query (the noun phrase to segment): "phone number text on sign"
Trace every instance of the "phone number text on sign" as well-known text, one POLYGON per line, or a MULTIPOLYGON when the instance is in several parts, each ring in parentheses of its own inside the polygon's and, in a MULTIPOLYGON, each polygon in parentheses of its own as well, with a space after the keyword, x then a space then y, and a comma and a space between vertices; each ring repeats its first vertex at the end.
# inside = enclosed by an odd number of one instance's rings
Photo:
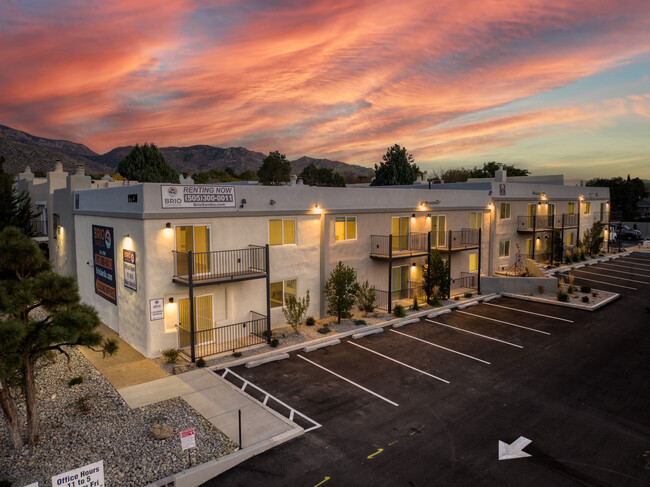
POLYGON ((161 185, 162 208, 188 208, 205 207, 222 208, 235 207, 235 188, 232 186, 194 185, 196 186, 179 185, 177 186, 161 185))

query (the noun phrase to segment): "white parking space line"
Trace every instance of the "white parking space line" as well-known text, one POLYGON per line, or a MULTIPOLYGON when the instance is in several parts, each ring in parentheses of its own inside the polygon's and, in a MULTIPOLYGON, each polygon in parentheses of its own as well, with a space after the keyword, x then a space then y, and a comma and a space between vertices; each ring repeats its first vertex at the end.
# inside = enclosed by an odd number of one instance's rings
POLYGON ((523 349, 524 347, 516 344, 499 339, 491 337, 474 332, 460 328, 459 328, 439 322, 428 319, 424 320, 435 324, 453 329, 459 331, 467 333, 491 340, 506 344, 514 347, 523 349))
POLYGON ((462 356, 484 363, 490 365, 490 362, 472 356, 434 343, 407 334, 402 332, 397 331, 391 328, 390 331, 420 342, 425 343, 431 346, 439 348, 462 356))
POLYGON ((551 335, 550 333, 540 330, 520 325, 488 317, 463 311, 455 310, 459 313, 483 319, 488 320, 515 327, 547 335, 551 335))
POLYGON ((605 268, 609 269, 611 268, 624 269, 628 271, 635 270, 637 275, 647 276, 650 275, 650 269, 639 269, 635 267, 637 266, 631 265, 622 265, 606 263, 602 263, 598 268, 605 268), (649 273, 647 274, 639 274, 639 272, 644 273, 649 273))
POLYGON ((618 277, 612 276, 608 274, 596 273, 597 272, 587 271, 581 269, 580 272, 583 273, 614 279, 644 284, 650 284, 650 282, 646 281, 633 280, 633 279, 618 277))
POLYGON ((570 323, 574 323, 574 321, 569 319, 561 318, 549 315, 538 313, 533 312, 519 309, 491 303, 481 303, 489 306, 493 306, 502 308, 512 310, 519 312, 540 316, 570 323))
POLYGON ((363 349, 374 354, 403 366, 420 373, 445 383, 449 384, 449 381, 441 378, 422 370, 416 368, 373 350, 365 347, 353 342, 348 341, 347 343, 363 349))
POLYGON ((626 267, 620 267, 620 266, 617 268, 624 268, 628 270, 628 271, 623 271, 614 269, 608 266, 600 266, 595 269, 605 270, 609 272, 611 272, 619 274, 625 274, 637 276, 642 277, 650 277, 650 274, 640 274, 637 272, 628 272, 632 268, 626 267))
POLYGON ((400 406, 395 402, 390 400, 350 380, 310 360, 301 355, 297 354, 297 358, 298 357, 327 372, 337 377, 370 394, 394 406, 400 406))
POLYGON ((595 282, 615 287, 623 288, 633 290, 638 290, 637 288, 626 286, 614 284, 608 282, 591 279, 583 277, 579 276, 581 275, 574 274, 575 278, 576 278, 592 282, 595 282))
POLYGON ((625 257, 627 258, 622 258, 617 261, 620 262, 630 262, 635 264, 636 265, 640 265, 646 267, 650 267, 650 260, 642 259, 637 259, 630 257, 625 257))

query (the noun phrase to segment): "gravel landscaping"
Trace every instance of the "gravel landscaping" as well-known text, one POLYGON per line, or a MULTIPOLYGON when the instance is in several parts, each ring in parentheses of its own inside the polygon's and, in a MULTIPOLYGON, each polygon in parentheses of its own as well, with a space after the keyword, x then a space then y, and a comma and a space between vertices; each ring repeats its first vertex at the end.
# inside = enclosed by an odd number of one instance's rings
MULTIPOLYGON (((10 447, 8 433, 3 420, 0 430, 0 481, 7 480, 19 487, 38 481, 40 485, 50 485, 53 476, 103 459, 106 485, 117 486, 142 486, 188 468, 188 451, 181 452, 180 431, 190 428, 195 428, 197 448, 190 450, 192 465, 200 464, 235 451, 237 446, 180 398, 133 410, 129 408, 109 382, 75 348, 70 348, 70 371, 64 356, 59 355, 55 362, 45 361, 38 370, 37 383, 38 405, 41 422, 41 441, 36 447, 26 446, 18 453, 10 447), (170 426, 174 434, 167 439, 157 440, 149 432, 156 423, 170 426), (67 385, 70 378, 82 376, 84 382, 71 386, 67 385)), ((18 399, 19 414, 24 417, 24 403, 18 399)))

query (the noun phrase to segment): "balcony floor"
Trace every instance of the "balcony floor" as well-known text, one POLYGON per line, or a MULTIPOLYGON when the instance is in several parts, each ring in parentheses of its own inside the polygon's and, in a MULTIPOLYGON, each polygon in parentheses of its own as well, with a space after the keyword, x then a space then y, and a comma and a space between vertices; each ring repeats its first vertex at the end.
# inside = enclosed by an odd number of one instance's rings
MULTIPOLYGON (((249 272, 238 274, 210 275, 206 277, 199 275, 195 275, 193 278, 193 286, 200 286, 221 284, 257 279, 266 278, 266 272, 256 271, 258 272, 249 272)), ((189 285, 189 281, 187 276, 173 276, 172 281, 179 284, 189 285)))
MULTIPOLYGON (((413 257, 427 256, 426 250, 414 250, 412 251, 407 250, 403 251, 393 251, 392 256, 393 260, 397 259, 413 257)), ((370 257, 374 259, 383 260, 388 260, 392 257, 388 255, 390 254, 371 253, 370 257)))

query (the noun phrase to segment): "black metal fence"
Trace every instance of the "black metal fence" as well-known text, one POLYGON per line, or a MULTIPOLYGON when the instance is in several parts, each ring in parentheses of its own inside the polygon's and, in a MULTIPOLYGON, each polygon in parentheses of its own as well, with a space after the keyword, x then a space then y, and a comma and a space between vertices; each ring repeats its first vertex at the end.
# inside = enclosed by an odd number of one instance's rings
MULTIPOLYGON (((216 327, 209 329, 194 331, 195 357, 205 357, 250 346, 267 342, 267 317, 251 310, 251 320, 235 324, 216 327)), ((179 344, 182 351, 190 357, 191 332, 179 326, 179 344)))
POLYGON ((428 233, 409 233, 405 235, 371 235, 371 256, 388 256, 391 254, 395 256, 405 253, 411 254, 420 253, 426 254, 428 251, 428 233))
POLYGON ((376 295, 375 308, 387 311, 391 302, 391 308, 393 303, 403 300, 412 300, 417 297, 419 303, 426 303, 426 291, 424 285, 412 285, 410 287, 390 292, 381 290, 376 290, 376 295))
POLYGON ((451 285, 452 289, 457 289, 461 288, 472 289, 478 290, 479 284, 479 277, 478 273, 461 272, 461 276, 457 278, 452 279, 451 285))
POLYGON ((180 251, 173 251, 174 259, 174 277, 187 278, 189 274, 190 263, 193 269, 192 279, 196 281, 211 279, 244 277, 250 275, 266 273, 265 247, 251 246, 250 248, 233 250, 191 253, 180 251))
POLYGON ((518 230, 523 231, 544 230, 549 229, 553 227, 553 215, 540 215, 536 216, 518 216, 518 230))

